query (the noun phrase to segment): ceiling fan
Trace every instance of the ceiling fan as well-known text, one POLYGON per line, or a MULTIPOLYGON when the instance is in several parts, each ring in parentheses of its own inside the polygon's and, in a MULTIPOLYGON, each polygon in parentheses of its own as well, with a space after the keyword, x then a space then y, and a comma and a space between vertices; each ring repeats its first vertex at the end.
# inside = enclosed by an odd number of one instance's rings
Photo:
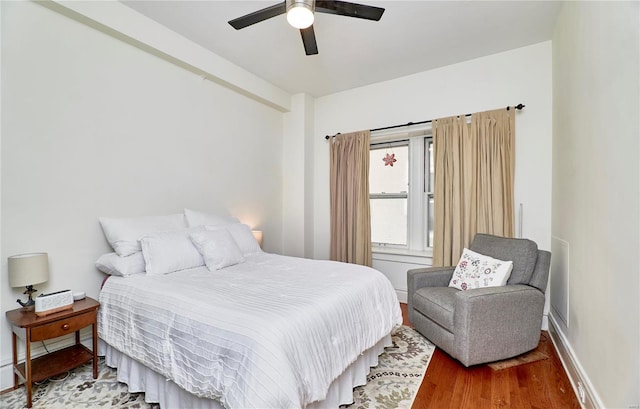
POLYGON ((279 15, 287 13, 287 21, 294 27, 300 29, 303 43, 305 49, 306 55, 311 55, 318 54, 318 50, 315 36, 313 28, 314 15, 314 11, 325 13, 378 21, 386 9, 382 8, 342 1, 320 0, 286 0, 281 3, 257 11, 229 21, 229 24, 238 30, 279 15))

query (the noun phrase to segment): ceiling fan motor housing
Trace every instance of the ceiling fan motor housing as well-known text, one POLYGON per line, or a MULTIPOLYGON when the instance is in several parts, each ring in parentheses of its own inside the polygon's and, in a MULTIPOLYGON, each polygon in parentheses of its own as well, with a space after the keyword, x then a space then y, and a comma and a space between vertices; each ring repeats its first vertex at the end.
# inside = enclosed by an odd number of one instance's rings
POLYGON ((293 7, 297 7, 301 6, 306 8, 313 12, 315 11, 315 1, 313 0, 286 0, 286 11, 289 12, 293 7))

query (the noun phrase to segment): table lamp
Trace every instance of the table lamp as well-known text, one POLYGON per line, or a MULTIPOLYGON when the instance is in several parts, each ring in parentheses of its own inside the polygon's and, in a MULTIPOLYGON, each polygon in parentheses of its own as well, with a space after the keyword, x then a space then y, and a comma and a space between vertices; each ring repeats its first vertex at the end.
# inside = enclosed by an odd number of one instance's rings
POLYGON ((23 308, 32 307, 35 303, 31 294, 37 291, 32 285, 48 281, 49 277, 48 253, 30 253, 11 256, 8 259, 8 265, 9 285, 12 287, 21 287, 26 286, 26 290, 23 294, 28 294, 28 299, 26 304, 19 299, 17 301, 23 308))

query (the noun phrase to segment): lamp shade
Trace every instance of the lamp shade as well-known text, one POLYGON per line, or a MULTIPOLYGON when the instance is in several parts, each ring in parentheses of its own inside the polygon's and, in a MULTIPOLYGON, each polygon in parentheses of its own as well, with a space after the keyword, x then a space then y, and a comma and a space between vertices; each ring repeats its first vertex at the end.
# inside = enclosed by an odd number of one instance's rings
POLYGON ((22 287, 42 283, 48 281, 49 277, 48 253, 30 253, 11 256, 8 259, 8 265, 9 285, 12 287, 22 287))

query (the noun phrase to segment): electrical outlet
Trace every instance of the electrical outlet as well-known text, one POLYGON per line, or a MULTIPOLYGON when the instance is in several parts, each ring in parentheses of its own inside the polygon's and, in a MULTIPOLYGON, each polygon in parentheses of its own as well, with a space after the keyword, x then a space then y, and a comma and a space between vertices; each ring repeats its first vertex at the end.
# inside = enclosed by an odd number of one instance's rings
POLYGON ((581 403, 584 404, 586 403, 586 392, 583 386, 582 382, 579 381, 577 384, 578 394, 580 396, 578 396, 581 403))

